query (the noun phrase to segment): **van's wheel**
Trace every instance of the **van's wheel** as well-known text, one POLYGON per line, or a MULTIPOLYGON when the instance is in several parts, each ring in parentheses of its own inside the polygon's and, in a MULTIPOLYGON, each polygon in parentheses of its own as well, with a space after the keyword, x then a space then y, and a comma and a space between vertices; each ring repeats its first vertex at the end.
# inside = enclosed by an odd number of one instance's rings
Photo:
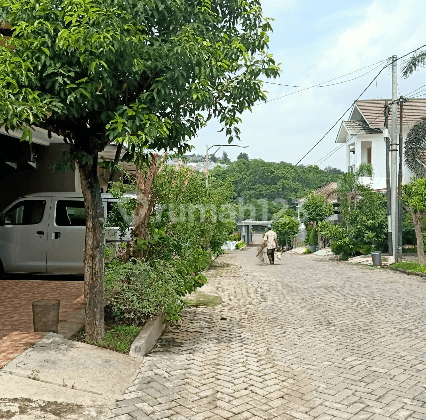
POLYGON ((0 259, 0 279, 2 279, 5 275, 2 262, 1 261, 0 259))

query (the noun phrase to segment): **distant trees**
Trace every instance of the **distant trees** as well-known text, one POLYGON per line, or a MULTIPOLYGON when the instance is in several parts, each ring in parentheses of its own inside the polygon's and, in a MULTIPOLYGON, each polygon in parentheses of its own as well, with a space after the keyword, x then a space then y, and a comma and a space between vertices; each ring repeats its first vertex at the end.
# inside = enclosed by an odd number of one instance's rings
POLYGON ((228 156, 228 154, 224 151, 223 150, 222 158, 220 160, 221 163, 226 164, 231 162, 231 161, 228 156))
POLYGON ((248 154, 244 152, 242 152, 237 156, 237 160, 244 160, 248 161, 250 160, 248 154))
POLYGON ((234 185, 235 191, 235 198, 242 197, 246 201, 265 199, 272 201, 276 199, 281 199, 290 203, 293 199, 302 198, 314 190, 331 182, 340 180, 341 175, 333 171, 326 171, 321 169, 317 166, 295 167, 291 163, 282 162, 278 163, 274 162, 267 162, 260 159, 252 159, 248 161, 244 159, 240 159, 235 162, 229 162, 227 168, 216 168, 210 173, 219 179, 230 179, 234 185))

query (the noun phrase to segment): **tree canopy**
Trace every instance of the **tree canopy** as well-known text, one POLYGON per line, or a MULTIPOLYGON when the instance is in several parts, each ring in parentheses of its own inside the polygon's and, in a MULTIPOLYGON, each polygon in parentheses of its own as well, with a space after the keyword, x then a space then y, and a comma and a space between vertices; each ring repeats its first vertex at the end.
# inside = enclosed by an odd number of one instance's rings
POLYGON ((326 198, 324 196, 311 193, 307 197, 302 207, 301 212, 301 221, 305 224, 311 223, 316 224, 319 222, 324 220, 329 217, 333 214, 333 206, 331 202, 327 202, 326 198))
POLYGON ((242 152, 237 156, 237 160, 244 160, 248 161, 250 160, 248 154, 244 152, 242 152))
POLYGON ((264 18, 258 0, 217 2, 172 0, 168 1, 96 0, 4 0, 0 20, 9 22, 14 29, 13 36, 7 42, 13 46, 12 50, 0 48, 3 76, 0 83, 2 101, 5 106, 0 107, 0 124, 10 129, 39 125, 62 136, 77 150, 91 154, 102 150, 109 142, 124 139, 131 144, 158 149, 171 148, 187 150, 186 140, 194 135, 210 116, 217 117, 225 129, 230 141, 240 133, 236 125, 240 120, 239 114, 265 96, 259 76, 278 76, 278 69, 271 55, 267 54, 268 33, 271 29, 269 20, 264 18), (207 116, 199 111, 208 111, 207 116))
POLYGON ((220 179, 230 179, 234 185, 235 191, 235 197, 241 197, 245 200, 261 199, 264 198, 270 200, 281 199, 290 202, 294 199, 305 197, 310 192, 330 182, 337 181, 340 177, 339 170, 322 170, 317 166, 295 167, 291 163, 282 162, 278 163, 274 162, 267 162, 260 159, 253 159, 249 161, 241 159, 235 162, 229 163, 227 168, 216 168, 212 171, 212 175, 220 179))
POLYGON ((258 101, 266 98, 260 77, 276 77, 280 72, 268 50, 270 20, 264 17, 259 0, 167 0, 2 0, 0 22, 8 22, 14 31, 9 40, 2 37, 7 47, 0 47, 0 125, 8 130, 23 129, 25 139, 30 136, 29 127, 37 126, 61 136, 71 147, 63 162, 72 167, 77 164, 80 174, 87 218, 85 252, 86 335, 97 341, 104 335, 103 308, 103 215, 97 167, 97 155, 111 142, 126 142, 128 146, 127 158, 140 165, 146 150, 174 149, 181 153, 189 150, 188 140, 212 117, 218 118, 230 143, 239 136, 239 115, 258 101))

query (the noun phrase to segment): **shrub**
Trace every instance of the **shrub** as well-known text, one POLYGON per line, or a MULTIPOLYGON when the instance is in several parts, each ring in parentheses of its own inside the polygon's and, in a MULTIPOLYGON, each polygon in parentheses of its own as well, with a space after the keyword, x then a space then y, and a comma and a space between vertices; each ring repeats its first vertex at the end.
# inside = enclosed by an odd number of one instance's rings
POLYGON ((318 245, 318 232, 316 228, 311 225, 308 225, 307 234, 306 240, 308 245, 314 246, 318 245))
POLYGON ((179 320, 179 313, 183 306, 181 298, 185 285, 184 280, 170 263, 159 262, 153 267, 138 260, 134 259, 126 263, 114 260, 106 264, 104 283, 106 300, 113 314, 124 323, 133 324, 139 324, 146 319, 159 313, 164 313, 169 321, 179 320))
POLYGON ((243 241, 239 241, 236 245, 236 249, 240 249, 244 247, 245 247, 245 242, 243 241))
POLYGON ((278 219, 272 221, 272 226, 273 230, 277 233, 277 240, 280 246, 283 247, 287 245, 292 243, 292 241, 296 236, 299 231, 299 222, 291 216, 284 215, 278 219))
POLYGON ((241 239, 241 232, 235 232, 230 235, 229 234, 229 239, 230 241, 234 241, 239 242, 241 239))

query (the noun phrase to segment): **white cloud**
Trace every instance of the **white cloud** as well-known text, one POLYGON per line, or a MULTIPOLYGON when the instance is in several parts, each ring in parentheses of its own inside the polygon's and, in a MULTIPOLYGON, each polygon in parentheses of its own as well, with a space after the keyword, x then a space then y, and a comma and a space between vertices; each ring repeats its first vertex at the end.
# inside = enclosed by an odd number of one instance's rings
POLYGON ((425 39, 423 23, 419 16, 423 16, 426 11, 426 3, 422 0, 397 0, 394 4, 380 0, 375 0, 366 9, 361 23, 342 32, 334 46, 325 50, 325 54, 319 65, 319 69, 328 70, 338 67, 343 70, 348 70, 357 68, 381 58, 385 58, 397 54, 405 53, 423 44, 425 39))

